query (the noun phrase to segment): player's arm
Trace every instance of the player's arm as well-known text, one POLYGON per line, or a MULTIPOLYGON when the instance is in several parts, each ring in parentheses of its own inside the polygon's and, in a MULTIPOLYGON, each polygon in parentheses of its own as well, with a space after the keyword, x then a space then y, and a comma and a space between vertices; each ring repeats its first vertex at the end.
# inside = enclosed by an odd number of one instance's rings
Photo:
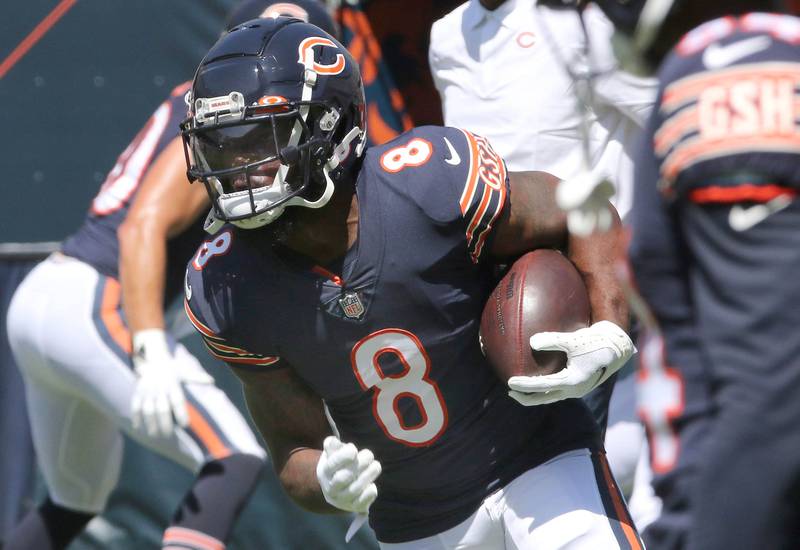
POLYGON ((302 507, 317 513, 330 513, 344 511, 365 513, 378 494, 374 482, 382 470, 369 450, 359 450, 352 444, 345 444, 333 435, 325 414, 322 400, 295 373, 291 366, 266 372, 257 372, 234 369, 243 384, 248 409, 255 424, 268 445, 272 462, 284 489, 302 507))
POLYGON ((207 194, 200 185, 190 185, 186 177, 184 155, 180 137, 175 137, 155 160, 147 172, 127 217, 118 230, 120 252, 119 269, 125 315, 132 334, 134 368, 139 377, 131 403, 133 428, 143 428, 151 435, 172 433, 173 421, 182 426, 189 424, 181 382, 212 383, 213 379, 200 369, 193 369, 175 360, 170 349, 169 339, 164 330, 163 304, 167 261, 167 240, 183 231, 195 221, 208 204, 207 194))
POLYGON ((495 256, 502 258, 513 257, 538 248, 558 248, 563 249, 582 275, 590 299, 593 322, 607 320, 627 329, 628 321, 627 304, 619 281, 614 272, 614 262, 621 257, 622 250, 620 221, 612 205, 608 204, 613 216, 614 230, 582 237, 572 234, 567 230, 565 213, 556 205, 555 194, 559 179, 545 172, 520 172, 509 174, 510 200, 495 229, 491 252, 495 256))
POLYGON ((555 193, 558 179, 548 174, 539 172, 509 174, 510 200, 496 226, 491 251, 495 256, 512 257, 540 247, 563 249, 581 274, 587 289, 591 305, 592 323, 589 327, 568 333, 545 332, 531 335, 531 346, 536 350, 557 350, 567 353, 567 367, 561 371, 547 376, 520 376, 509 379, 510 395, 524 405, 546 404, 568 398, 581 397, 603 382, 621 367, 634 352, 633 344, 625 331, 628 323, 627 305, 621 285, 614 272, 614 263, 620 256, 622 244, 619 218, 612 206, 607 204, 613 215, 614 229, 607 232, 578 237, 567 230, 565 214, 556 206, 555 193))
POLYGON ((186 167, 181 139, 179 135, 169 143, 148 170, 126 220, 118 229, 120 248, 120 275, 125 313, 130 328, 134 333, 144 329, 164 329, 163 302, 167 260, 167 240, 185 230, 209 205, 207 194, 201 185, 190 185, 186 175, 186 167))
POLYGON ((322 400, 288 367, 264 372, 254 372, 232 368, 243 384, 245 400, 252 419, 268 446, 272 463, 285 490, 298 504, 311 511, 322 513, 337 511, 325 501, 315 475, 315 468, 322 452, 323 440, 332 433, 324 412, 322 400))

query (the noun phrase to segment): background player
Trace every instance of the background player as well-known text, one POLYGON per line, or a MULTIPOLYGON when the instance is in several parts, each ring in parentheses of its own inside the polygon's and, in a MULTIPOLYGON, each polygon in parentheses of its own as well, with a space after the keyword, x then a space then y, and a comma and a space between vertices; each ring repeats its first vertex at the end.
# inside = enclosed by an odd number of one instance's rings
POLYGON ((306 508, 322 512, 340 509, 370 514, 370 523, 385 548, 527 547, 640 548, 639 542, 601 452, 594 423, 580 397, 611 375, 634 351, 623 329, 628 314, 609 262, 618 240, 611 234, 568 239, 564 217, 554 204, 555 178, 543 173, 507 174, 503 161, 484 139, 454 128, 420 127, 364 154, 364 98, 357 66, 343 47, 314 26, 281 18, 231 30, 211 49, 198 70, 192 89, 192 109, 183 129, 191 159, 190 174, 205 183, 217 218, 229 221, 199 249, 187 268, 187 312, 213 355, 228 360, 242 380, 250 412, 268 442, 275 467, 287 492, 306 508), (574 333, 537 335, 560 346, 571 357, 560 386, 529 395, 527 376, 515 381, 512 401, 480 352, 477 335, 480 313, 492 286, 490 256, 508 258, 542 246, 562 246, 587 279, 594 324, 574 333), (559 403, 537 407, 520 406, 559 399, 559 403))
POLYGON ((800 209, 795 199, 800 181, 796 116, 800 21, 787 15, 751 12, 783 11, 789 3, 765 1, 707 2, 666 2, 656 14, 653 1, 623 2, 599 2, 620 27, 647 67, 659 69, 660 91, 641 155, 637 160, 631 256, 637 282, 655 317, 642 347, 643 372, 639 404, 648 422, 656 489, 664 499, 664 515, 645 532, 649 548, 788 548, 796 546, 798 520, 797 501, 800 464, 797 393, 800 384, 796 326, 798 293, 796 231, 800 209))
MULTIPOLYGON (((123 456, 120 429, 142 444, 199 473, 165 533, 163 545, 190 548, 216 548, 223 544, 258 478, 266 456, 241 415, 189 352, 165 331, 164 307, 183 289, 183 267, 202 237, 202 215, 210 206, 202 186, 189 186, 178 125, 187 112, 184 98, 188 85, 176 88, 121 155, 94 200, 84 225, 63 243, 60 251, 37 267, 19 287, 8 313, 9 338, 26 382, 27 400, 37 458, 50 494, 44 504, 30 512, 8 536, 4 548, 19 549, 63 548, 104 507, 117 479, 123 456)), ((335 24, 320 3, 304 0, 283 4, 252 0, 238 5, 227 19, 229 27, 253 18, 288 13, 295 17, 312 16, 314 21, 335 33, 335 24)))

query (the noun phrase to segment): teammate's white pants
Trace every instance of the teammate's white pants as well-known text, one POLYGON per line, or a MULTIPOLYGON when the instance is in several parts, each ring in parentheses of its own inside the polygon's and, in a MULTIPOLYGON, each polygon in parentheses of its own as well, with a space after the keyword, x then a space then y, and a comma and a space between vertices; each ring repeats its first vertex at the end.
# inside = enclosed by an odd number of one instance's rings
POLYGON ((608 460, 620 489, 625 496, 629 498, 633 489, 636 472, 643 446, 646 441, 645 429, 637 414, 635 373, 630 373, 626 376, 618 377, 609 403, 608 422, 604 444, 608 460))
POLYGON ((485 499, 477 511, 461 524, 434 536, 403 543, 379 543, 383 550, 448 550, 452 549, 519 550, 527 549, 544 550, 567 549, 574 550, 641 549, 643 546, 628 517, 624 502, 615 485, 604 456, 582 449, 565 453, 527 472, 485 499))
POLYGON ((651 484, 652 474, 649 465, 649 451, 645 427, 638 417, 636 409, 636 374, 631 374, 617 380, 609 407, 609 417, 605 440, 605 447, 610 466, 620 489, 627 500, 630 513, 638 530, 641 532, 660 515, 661 501, 655 494, 651 484))
MULTIPOLYGON (((37 266, 18 287, 8 311, 8 332, 12 351, 25 379, 27 404, 38 461, 53 501, 68 508, 94 513, 101 511, 117 481, 122 459, 122 431, 144 445, 194 471, 207 461, 238 453, 266 456, 244 419, 221 390, 212 385, 188 385, 185 389, 191 424, 185 429, 177 428, 169 438, 149 438, 132 429, 130 403, 136 380, 129 358, 130 338, 119 304, 119 284, 80 261, 56 253, 37 266)), ((178 344, 175 356, 197 370, 203 367, 183 346, 178 344)))

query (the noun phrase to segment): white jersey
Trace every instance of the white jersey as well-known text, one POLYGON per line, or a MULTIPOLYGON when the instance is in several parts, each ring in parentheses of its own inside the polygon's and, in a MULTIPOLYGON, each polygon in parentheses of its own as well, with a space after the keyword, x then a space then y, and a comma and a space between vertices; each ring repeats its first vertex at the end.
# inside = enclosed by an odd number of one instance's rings
POLYGON ((572 10, 536 6, 536 0, 509 0, 493 11, 485 10, 477 0, 463 4, 433 24, 431 35, 429 59, 434 81, 442 99, 445 125, 464 128, 489 138, 511 171, 538 170, 549 172, 562 179, 574 177, 584 166, 580 126, 581 120, 574 83, 567 70, 590 70, 601 75, 595 79, 590 118, 590 168, 600 176, 610 179, 617 187, 615 205, 624 218, 630 206, 632 175, 631 153, 655 98, 656 80, 636 77, 618 70, 611 46, 612 25, 597 7, 590 6, 583 12, 591 46, 588 62, 583 56, 585 41, 578 15, 572 10))

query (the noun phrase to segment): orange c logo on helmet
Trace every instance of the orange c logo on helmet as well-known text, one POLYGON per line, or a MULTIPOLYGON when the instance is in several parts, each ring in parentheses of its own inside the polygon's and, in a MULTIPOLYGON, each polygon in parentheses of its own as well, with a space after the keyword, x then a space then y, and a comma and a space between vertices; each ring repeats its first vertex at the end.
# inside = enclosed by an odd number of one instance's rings
POLYGON ((313 47, 318 46, 322 46, 339 48, 334 42, 326 38, 313 36, 305 39, 299 44, 299 58, 298 62, 308 67, 308 66, 318 73, 326 75, 334 75, 342 73, 346 64, 345 57, 341 54, 336 54, 336 61, 331 64, 323 64, 317 63, 314 59, 313 47))
POLYGON ((257 100, 257 104, 261 106, 271 106, 280 103, 287 103, 287 99, 282 96, 263 96, 257 100))

